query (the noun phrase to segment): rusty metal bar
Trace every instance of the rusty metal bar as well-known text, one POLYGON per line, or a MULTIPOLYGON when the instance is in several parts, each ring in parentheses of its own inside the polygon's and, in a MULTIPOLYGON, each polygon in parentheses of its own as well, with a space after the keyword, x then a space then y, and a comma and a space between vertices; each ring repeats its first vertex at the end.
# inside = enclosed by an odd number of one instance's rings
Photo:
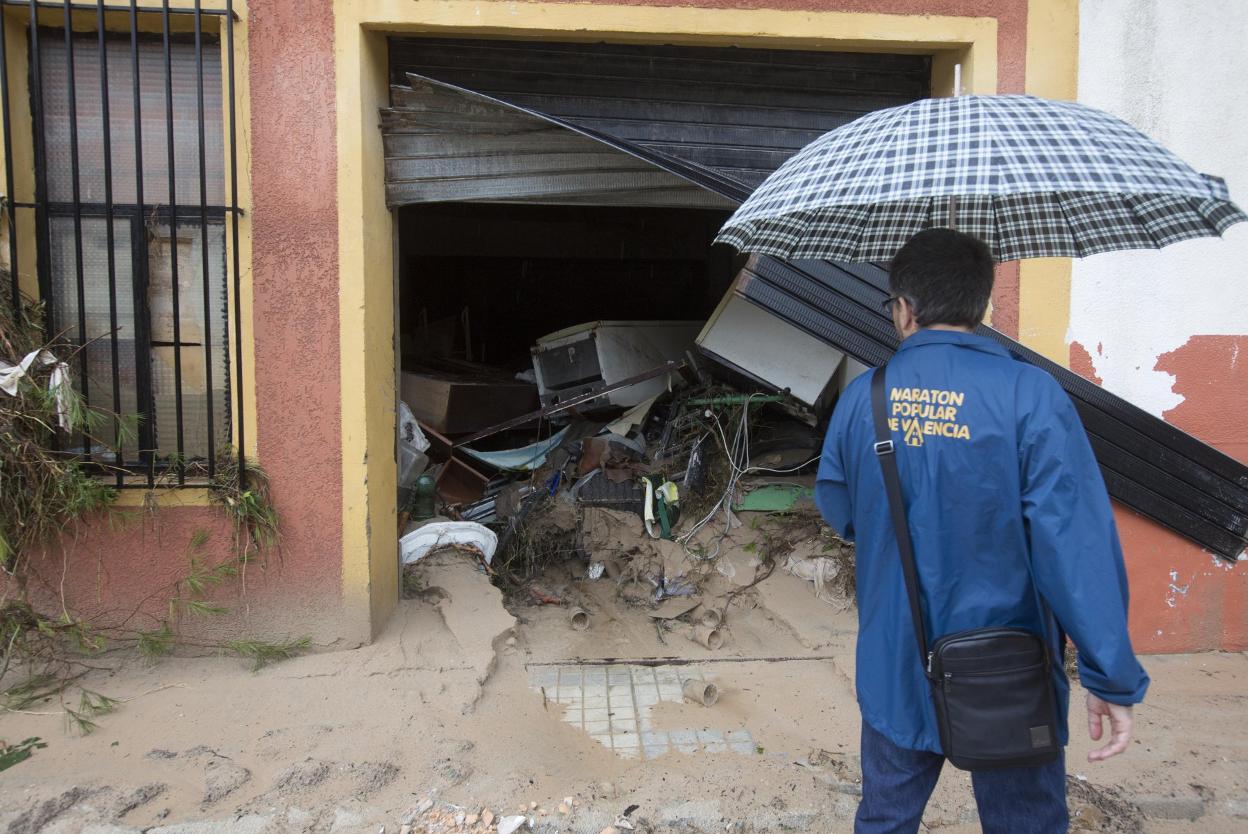
POLYGON ((175 134, 173 108, 172 52, 169 0, 164 0, 162 6, 162 27, 165 80, 168 203, 169 211, 168 230, 169 228, 173 317, 173 337, 175 388, 177 471, 179 486, 185 485, 185 451, 181 348, 181 334, 178 259, 175 134))
POLYGON ((247 474, 245 451, 245 422, 242 332, 243 323, 241 299, 241 277, 240 258, 237 159, 234 48, 233 27, 233 0, 227 0, 226 36, 227 86, 229 122, 229 156, 230 202, 229 207, 232 239, 233 297, 235 353, 235 395, 237 399, 236 436, 234 440, 238 457, 238 477, 241 490, 246 490, 247 474))
POLYGON ((210 479, 215 476, 216 460, 212 368, 212 353, 214 348, 211 335, 211 288, 209 256, 205 127, 204 80, 201 0, 195 0, 194 30, 197 86, 197 135, 199 183, 201 271, 201 281, 203 293, 203 338, 204 346, 207 465, 210 479))
POLYGON ((115 254, 110 105, 109 101, 107 51, 105 33, 104 0, 97 0, 97 41, 99 52, 102 132, 108 284, 109 296, 111 377, 113 393, 113 440, 116 445, 116 468, 115 479, 118 486, 123 484, 124 449, 121 440, 121 403, 119 331, 115 254))

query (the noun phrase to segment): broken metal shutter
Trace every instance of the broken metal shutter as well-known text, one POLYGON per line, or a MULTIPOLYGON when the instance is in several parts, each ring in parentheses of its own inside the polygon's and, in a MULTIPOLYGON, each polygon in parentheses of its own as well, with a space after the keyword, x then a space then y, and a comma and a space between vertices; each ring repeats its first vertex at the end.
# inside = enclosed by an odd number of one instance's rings
MULTIPOLYGON (((997 341, 1021 359, 1047 370, 1071 396, 1084 424, 1111 495, 1122 503, 1229 560, 1237 559, 1248 543, 1248 467, 990 328, 981 327, 979 332, 997 341)), ((876 264, 788 263, 769 258, 758 258, 737 290, 747 299, 867 365, 879 365, 889 360, 898 345, 897 337, 880 304, 887 293, 887 273, 876 264)), ((513 109, 623 152, 739 204, 751 190, 738 181, 712 169, 550 115, 523 108, 472 91, 442 84, 443 88, 487 109, 513 109)), ((417 84, 437 83, 416 77, 417 84)))
POLYGON ((487 106, 414 75, 403 85, 391 89, 392 107, 381 112, 388 206, 441 202, 493 202, 577 204, 732 209, 733 202, 633 156, 514 109, 487 106))
POLYGON ((707 168, 752 187, 803 146, 825 132, 874 110, 906 103, 930 96, 931 60, 928 56, 658 45, 534 42, 479 39, 391 38, 389 45, 392 89, 406 87, 411 72, 559 118, 637 146, 707 168))

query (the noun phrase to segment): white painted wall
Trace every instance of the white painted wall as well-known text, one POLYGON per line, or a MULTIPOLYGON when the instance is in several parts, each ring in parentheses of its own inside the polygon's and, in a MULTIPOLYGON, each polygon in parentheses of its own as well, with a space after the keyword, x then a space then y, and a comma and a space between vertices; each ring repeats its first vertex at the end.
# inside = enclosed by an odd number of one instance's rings
MULTIPOLYGON (((1232 197, 1241 207, 1248 207, 1248 0, 1080 0, 1079 101, 1115 114, 1157 139, 1198 170, 1226 178, 1232 197)), ((1233 226, 1225 237, 1188 241, 1157 251, 1106 254, 1074 261, 1069 341, 1079 341, 1089 352, 1105 387, 1157 415, 1183 401, 1171 391, 1172 375, 1152 370, 1158 355, 1181 347, 1193 335, 1248 335, 1248 222, 1233 226)))

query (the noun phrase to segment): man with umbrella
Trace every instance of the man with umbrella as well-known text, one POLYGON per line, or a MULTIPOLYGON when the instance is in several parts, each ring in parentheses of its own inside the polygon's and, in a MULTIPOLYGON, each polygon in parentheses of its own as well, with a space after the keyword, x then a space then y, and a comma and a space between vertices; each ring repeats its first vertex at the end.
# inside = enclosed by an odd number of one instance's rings
MULTIPOLYGON (((1084 430, 1067 395, 1047 373, 1014 359, 994 341, 971 332, 987 311, 994 265, 985 244, 967 235, 943 228, 918 233, 892 260, 888 305, 902 344, 887 368, 889 413, 921 589, 927 633, 937 636, 986 626, 1012 626, 1048 636, 1052 655, 1061 658, 1061 646, 1036 590, 1078 647, 1091 737, 1100 740, 1107 717, 1110 740, 1089 758, 1100 761, 1125 751, 1132 731, 1131 705, 1143 699, 1149 679, 1134 656, 1127 630, 1127 585, 1122 556, 1106 490, 1084 430)), ((937 718, 911 636, 911 615, 878 460, 867 373, 847 387, 834 413, 821 459, 816 496, 822 515, 844 537, 856 540, 860 629, 856 680, 862 715, 863 796, 854 828, 860 834, 915 832, 944 762, 937 718)), ((1052 764, 973 771, 971 780, 985 832, 1064 832, 1068 826, 1064 764, 1060 756, 1052 764)), ((1059 715, 1065 716, 1069 689, 1060 661, 1051 667, 1059 715)), ((1058 742, 1066 742, 1065 723, 1058 721, 1058 742)))
POLYGON ((1230 201, 1224 181, 1198 173, 1160 145, 1114 117, 1079 104, 1008 95, 929 99, 869 114, 810 143, 765 180, 736 211, 716 238, 740 250, 780 258, 891 262, 885 310, 902 341, 892 361, 848 385, 832 416, 819 470, 815 497, 825 518, 843 537, 856 540, 859 631, 856 686, 862 714, 863 795, 854 827, 859 834, 915 832, 946 758, 971 773, 984 832, 1066 832, 1064 749, 1069 689, 1061 661, 1066 635, 1077 645, 1091 738, 1109 740, 1088 758, 1098 762, 1123 752, 1131 741, 1132 705, 1142 700, 1150 680, 1134 656, 1127 630, 1127 585, 1121 550, 1103 478, 1073 404, 1053 378, 976 332, 992 296, 993 262, 1040 257, 1082 257, 1118 249, 1159 248, 1181 240, 1218 234, 1248 217, 1230 201))

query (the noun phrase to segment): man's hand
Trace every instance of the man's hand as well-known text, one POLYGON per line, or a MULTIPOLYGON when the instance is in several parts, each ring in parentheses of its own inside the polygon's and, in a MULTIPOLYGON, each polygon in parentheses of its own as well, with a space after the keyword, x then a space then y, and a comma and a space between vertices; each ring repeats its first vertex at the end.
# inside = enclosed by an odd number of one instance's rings
POLYGON ((1100 741, 1103 733, 1103 719, 1108 717, 1110 728, 1110 741, 1103 747, 1092 751, 1087 755, 1090 762, 1104 761, 1125 751, 1130 741, 1133 727, 1133 710, 1131 706, 1125 706, 1109 703, 1088 692, 1087 697, 1088 725, 1090 738, 1094 741, 1100 741))

